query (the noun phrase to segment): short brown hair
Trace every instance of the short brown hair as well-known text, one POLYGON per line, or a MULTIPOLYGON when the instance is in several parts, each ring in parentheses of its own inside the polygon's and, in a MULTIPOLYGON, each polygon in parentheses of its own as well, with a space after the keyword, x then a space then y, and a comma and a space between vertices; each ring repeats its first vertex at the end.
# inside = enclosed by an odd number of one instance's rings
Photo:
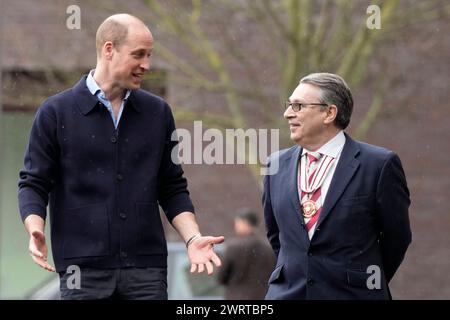
POLYGON ((97 30, 96 37, 96 44, 97 56, 101 55, 102 48, 105 42, 111 41, 117 49, 121 47, 125 41, 127 37, 128 33, 128 26, 121 23, 113 18, 108 18, 101 24, 97 30))
POLYGON ((239 210, 237 214, 237 218, 247 222, 249 224, 253 227, 254 227, 258 226, 259 222, 259 219, 257 213, 252 210, 248 208, 243 208, 239 210))

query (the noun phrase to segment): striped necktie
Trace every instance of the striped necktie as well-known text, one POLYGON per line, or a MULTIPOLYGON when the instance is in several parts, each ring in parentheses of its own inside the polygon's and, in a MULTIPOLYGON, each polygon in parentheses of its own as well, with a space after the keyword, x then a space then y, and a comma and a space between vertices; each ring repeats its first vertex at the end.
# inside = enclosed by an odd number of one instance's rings
MULTIPOLYGON (((320 215, 321 207, 322 207, 320 199, 321 195, 321 190, 320 185, 316 190, 311 193, 307 193, 303 191, 301 193, 303 215, 306 226, 308 233, 316 223, 320 215)), ((318 161, 322 155, 320 153, 310 152, 307 155, 307 164, 306 173, 308 185, 312 185, 313 183, 314 174, 317 169, 318 165, 318 161)))

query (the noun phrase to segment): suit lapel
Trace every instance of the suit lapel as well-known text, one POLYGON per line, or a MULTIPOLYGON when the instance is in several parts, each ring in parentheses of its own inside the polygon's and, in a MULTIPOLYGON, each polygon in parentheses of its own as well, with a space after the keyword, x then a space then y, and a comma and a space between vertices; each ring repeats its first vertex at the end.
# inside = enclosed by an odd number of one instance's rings
POLYGON ((316 228, 319 228, 321 223, 325 220, 343 193, 348 184, 360 165, 359 161, 354 157, 359 153, 359 149, 355 142, 346 134, 346 142, 343 149, 338 163, 328 190, 316 228))
POLYGON ((298 194, 298 187, 297 176, 299 161, 299 156, 301 153, 302 148, 298 147, 293 150, 291 157, 286 159, 287 163, 287 169, 285 172, 286 175, 288 186, 287 190, 290 192, 289 197, 296 214, 298 215, 300 211, 300 200, 298 194))
POLYGON ((301 232, 298 235, 303 238, 308 247, 310 241, 303 218, 301 215, 300 201, 298 192, 299 188, 298 183, 298 172, 299 160, 302 153, 302 148, 298 147, 292 152, 291 157, 286 159, 286 168, 287 168, 284 172, 285 176, 283 178, 287 183, 287 189, 289 193, 289 197, 291 204, 293 210, 288 210, 287 214, 292 214, 294 215, 293 219, 301 225, 302 229, 298 230, 301 232))

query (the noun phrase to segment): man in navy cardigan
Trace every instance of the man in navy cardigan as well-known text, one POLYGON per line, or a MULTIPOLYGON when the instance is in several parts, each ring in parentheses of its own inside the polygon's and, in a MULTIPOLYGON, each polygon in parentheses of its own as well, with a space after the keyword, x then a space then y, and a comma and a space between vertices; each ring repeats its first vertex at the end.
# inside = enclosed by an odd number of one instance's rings
POLYGON ((82 78, 74 87, 47 99, 38 110, 31 132, 23 168, 20 172, 19 191, 18 197, 21 217, 30 236, 29 251, 32 258, 40 267, 60 273, 62 299, 95 299, 112 298, 135 299, 167 299, 167 248, 158 205, 162 207, 168 219, 186 243, 192 271, 213 273, 213 264, 220 266, 220 260, 213 250, 213 245, 222 242, 225 238, 201 236, 181 166, 172 161, 171 152, 176 143, 170 139, 175 127, 171 110, 164 100, 139 88, 144 75, 149 69, 153 42, 152 34, 142 21, 126 13, 108 17, 100 26, 96 34, 97 67, 82 78), (56 269, 47 262, 47 248, 44 233, 47 204, 50 210, 52 251, 56 269), (68 285, 73 268, 79 268, 81 277, 80 286, 68 285))

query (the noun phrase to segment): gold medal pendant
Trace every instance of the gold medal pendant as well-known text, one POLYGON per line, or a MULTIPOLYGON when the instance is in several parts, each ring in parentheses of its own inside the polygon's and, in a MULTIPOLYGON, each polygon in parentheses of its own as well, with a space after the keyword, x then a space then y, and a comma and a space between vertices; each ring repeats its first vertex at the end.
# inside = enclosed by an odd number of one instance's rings
POLYGON ((312 200, 306 200, 302 205, 303 217, 306 218, 310 218, 314 216, 317 212, 317 208, 316 203, 312 200))

